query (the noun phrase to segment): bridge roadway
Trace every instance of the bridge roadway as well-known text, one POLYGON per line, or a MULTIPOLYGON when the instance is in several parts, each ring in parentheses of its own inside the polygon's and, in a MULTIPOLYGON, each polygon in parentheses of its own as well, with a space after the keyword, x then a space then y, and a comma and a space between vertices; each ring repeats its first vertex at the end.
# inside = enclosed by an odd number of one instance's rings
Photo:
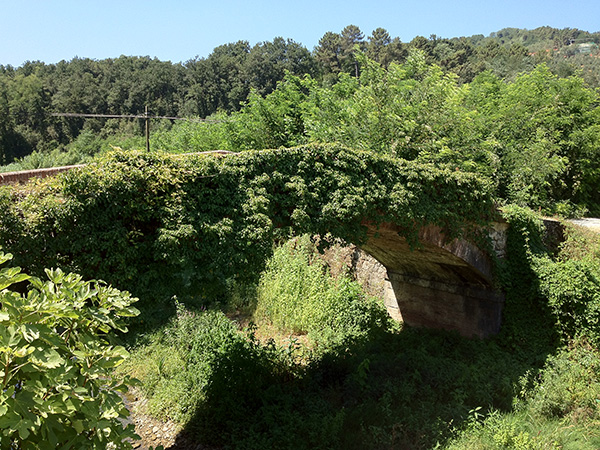
POLYGON ((581 219, 576 219, 569 221, 575 224, 588 229, 595 232, 600 232, 600 218, 585 218, 581 219))

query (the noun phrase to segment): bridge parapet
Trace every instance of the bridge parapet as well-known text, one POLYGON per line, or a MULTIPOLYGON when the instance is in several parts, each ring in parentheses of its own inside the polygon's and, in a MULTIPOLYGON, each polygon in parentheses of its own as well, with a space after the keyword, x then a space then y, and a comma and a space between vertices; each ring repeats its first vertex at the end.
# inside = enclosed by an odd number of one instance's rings
POLYGON ((27 183, 31 178, 43 178, 53 176, 59 173, 65 172, 76 168, 83 167, 83 165, 73 165, 69 166, 65 166, 30 170, 24 171, 10 172, 0 173, 0 185, 7 184, 27 183))

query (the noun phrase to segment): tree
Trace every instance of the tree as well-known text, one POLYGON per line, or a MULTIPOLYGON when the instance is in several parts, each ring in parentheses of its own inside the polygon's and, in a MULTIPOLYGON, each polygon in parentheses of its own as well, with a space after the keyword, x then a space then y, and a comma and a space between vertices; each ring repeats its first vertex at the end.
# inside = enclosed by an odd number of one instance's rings
POLYGON ((342 59, 343 55, 342 38, 340 34, 327 31, 319 41, 318 45, 315 49, 315 57, 320 64, 326 79, 335 79, 335 75, 339 74, 342 70, 342 59))
POLYGON ((597 149, 600 138, 598 94, 587 87, 579 76, 561 79, 552 74, 546 65, 537 66, 531 73, 520 74, 513 82, 505 84, 488 73, 477 77, 470 87, 471 93, 467 101, 475 103, 481 112, 482 128, 486 130, 483 146, 493 146, 501 164, 498 174, 498 194, 511 202, 552 211, 559 205, 575 204, 597 211, 600 203, 600 195, 597 188, 600 184, 600 156, 597 149))
MULTIPOLYGON (((64 113, 85 113, 96 114, 107 113, 107 93, 101 85, 102 72, 97 62, 90 59, 74 58, 71 62, 59 65, 53 81, 52 109, 57 112, 64 113)), ((63 121, 61 132, 67 135, 69 139, 75 139, 86 122, 83 118, 77 119, 73 118, 63 121)), ((98 132, 102 124, 97 122, 95 129, 98 132)))
MULTIPOLYGON (((113 336, 114 331, 127 332, 123 318, 140 314, 131 304, 137 300, 127 293, 118 291, 99 282, 85 282, 77 275, 64 273, 59 269, 46 271, 49 281, 44 281, 26 275, 14 268, 0 268, 0 374, 0 447, 4 449, 34 449, 72 448, 93 449, 100 448, 133 449, 130 439, 137 437, 131 424, 124 428, 121 422, 129 414, 119 393, 125 392, 130 381, 128 377, 122 382, 114 377, 113 370, 129 355, 125 348, 117 345, 113 336), (24 296, 13 285, 27 281, 31 284, 24 296)), ((0 265, 13 257, 0 251, 0 265)))
POLYGON ((40 132, 43 128, 46 116, 45 111, 48 104, 48 94, 43 85, 43 81, 38 76, 34 74, 27 75, 17 74, 11 81, 8 94, 8 105, 10 112, 16 123, 20 124, 32 130, 40 132))
POLYGON ((320 64, 323 71, 326 83, 330 83, 336 79, 336 75, 342 72, 357 76, 358 67, 355 55, 355 49, 357 48, 361 51, 366 50, 366 43, 364 39, 364 35, 358 26, 353 25, 349 25, 344 28, 340 34, 331 32, 326 32, 315 49, 315 57, 320 64))
POLYGON ((240 41, 216 47, 206 60, 200 63, 207 66, 201 73, 205 77, 201 82, 202 94, 211 113, 220 109, 226 111, 233 111, 238 110, 250 91, 250 87, 245 75, 244 67, 250 51, 250 47, 248 41, 240 41))
POLYGON ((426 38, 422 36, 415 36, 408 45, 412 48, 422 51, 425 56, 428 57, 430 56, 432 49, 431 41, 426 38))
POLYGON ((286 72, 296 76, 309 75, 314 76, 316 72, 316 64, 313 56, 305 47, 290 39, 285 40, 281 37, 277 37, 271 42, 264 42, 257 44, 251 49, 244 66, 244 70, 251 87, 258 94, 263 96, 274 91, 278 82, 284 79, 286 72))
POLYGON ((1 157, 6 163, 30 153, 38 146, 47 145, 50 140, 48 129, 49 120, 48 113, 50 98, 48 91, 44 85, 43 79, 34 73, 27 75, 17 72, 0 79, 0 108, 4 116, 0 123, 0 144, 3 148, 1 157))
POLYGON ((12 128, 12 124, 10 120, 7 92, 5 77, 1 72, 0 75, 0 165, 8 164, 13 158, 11 140, 12 128))
POLYGON ((239 150, 254 149, 270 149, 284 147, 293 147, 307 142, 304 120, 310 104, 309 98, 311 90, 315 88, 315 81, 309 76, 301 78, 288 73, 273 92, 264 97, 253 91, 249 96, 248 102, 240 112, 234 114, 232 121, 225 124, 233 149, 239 150))
POLYGON ((356 59, 355 52, 356 49, 363 51, 366 49, 366 44, 364 40, 364 35, 360 29, 360 28, 354 25, 348 25, 342 30, 341 35, 342 66, 342 70, 347 73, 352 74, 358 77, 358 63, 356 59))
POLYGON ((376 28, 369 37, 366 47, 366 55, 371 59, 381 64, 386 67, 393 61, 398 62, 402 62, 405 60, 407 53, 398 37, 392 39, 388 32, 383 28, 376 28))
POLYGON ((329 142, 339 142, 351 147, 413 160, 420 160, 488 174, 492 171, 488 151, 477 146, 479 134, 474 130, 470 111, 461 105, 457 77, 453 75, 447 75, 437 66, 426 64, 424 54, 417 50, 412 50, 405 64, 391 63, 387 69, 360 53, 356 54, 362 67, 360 82, 343 73, 338 83, 331 88, 316 89, 311 98, 314 106, 306 115, 306 129, 312 141, 329 142))
POLYGON ((184 116, 198 116, 204 118, 208 116, 216 111, 215 103, 209 94, 207 87, 212 73, 210 69, 209 64, 204 58, 201 59, 197 57, 187 61, 184 65, 184 78, 183 82, 185 87, 182 94, 180 114, 184 116))

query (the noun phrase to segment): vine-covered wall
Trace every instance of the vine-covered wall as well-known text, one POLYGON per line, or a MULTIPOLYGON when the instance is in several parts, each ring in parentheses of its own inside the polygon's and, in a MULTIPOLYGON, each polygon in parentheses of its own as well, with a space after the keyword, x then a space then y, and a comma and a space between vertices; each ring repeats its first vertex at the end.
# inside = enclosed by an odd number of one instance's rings
POLYGON ((49 180, 40 181, 21 187, 1 187, 0 192, 0 246, 14 254, 14 262, 35 274, 47 267, 59 267, 82 274, 86 278, 98 278, 147 299, 175 295, 219 295, 231 279, 254 280, 261 271, 275 240, 297 233, 329 234, 360 245, 366 236, 363 221, 396 223, 409 242, 415 243, 417 229, 424 224, 442 225, 450 237, 471 233, 480 225, 488 222, 495 212, 490 186, 475 175, 353 150, 336 145, 311 145, 289 149, 251 151, 229 156, 201 155, 176 156, 156 153, 116 152, 95 163, 49 180))

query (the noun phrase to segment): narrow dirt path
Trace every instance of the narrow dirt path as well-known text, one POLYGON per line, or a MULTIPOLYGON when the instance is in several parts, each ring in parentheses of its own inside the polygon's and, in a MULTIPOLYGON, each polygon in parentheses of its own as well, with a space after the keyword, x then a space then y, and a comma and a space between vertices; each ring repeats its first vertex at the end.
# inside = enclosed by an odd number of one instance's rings
POLYGON ((160 421, 144 413, 147 400, 137 396, 135 392, 127 394, 123 397, 126 405, 130 412, 129 419, 123 423, 133 423, 137 434, 139 435, 141 439, 132 443, 135 450, 146 450, 155 449, 160 445, 166 450, 213 450, 188 438, 178 425, 171 421, 160 421))

